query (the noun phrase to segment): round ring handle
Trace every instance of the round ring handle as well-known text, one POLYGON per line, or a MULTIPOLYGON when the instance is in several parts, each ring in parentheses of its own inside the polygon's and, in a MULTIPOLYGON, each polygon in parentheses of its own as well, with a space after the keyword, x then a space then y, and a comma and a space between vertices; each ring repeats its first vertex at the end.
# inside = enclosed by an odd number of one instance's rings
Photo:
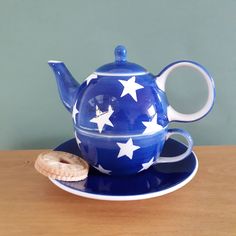
POLYGON ((183 61, 178 61, 170 64, 163 69, 159 74, 156 79, 156 83, 159 88, 163 91, 165 91, 165 87, 166 81, 170 73, 177 68, 182 67, 190 67, 196 70, 201 74, 205 81, 207 85, 208 91, 208 96, 207 100, 205 104, 200 110, 196 112, 191 114, 187 114, 181 113, 177 111, 171 106, 169 105, 167 108, 167 116, 169 121, 191 122, 194 121, 198 120, 202 118, 207 115, 212 108, 214 103, 215 97, 215 88, 214 81, 211 76, 205 68, 201 65, 195 62, 191 61, 185 61, 187 60, 183 61))
POLYGON ((193 146, 193 141, 190 135, 187 131, 186 131, 182 129, 174 128, 172 129, 168 129, 167 132, 166 136, 166 140, 171 136, 175 134, 181 135, 182 136, 186 139, 188 143, 187 150, 183 153, 179 155, 172 157, 159 157, 155 163, 153 164, 162 163, 171 163, 180 161, 184 159, 191 154, 193 146))

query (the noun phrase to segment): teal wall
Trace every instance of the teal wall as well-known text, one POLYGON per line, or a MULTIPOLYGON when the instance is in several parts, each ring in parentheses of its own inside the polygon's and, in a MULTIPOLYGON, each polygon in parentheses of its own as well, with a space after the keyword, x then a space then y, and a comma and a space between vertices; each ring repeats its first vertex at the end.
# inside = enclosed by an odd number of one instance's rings
MULTIPOLYGON (((174 124, 173 126, 185 128, 192 134, 196 145, 203 145, 236 144, 236 104, 235 100, 236 76, 236 1, 184 0, 179 1, 137 0, 84 1, 72 0, 65 1, 47 0, 34 1, 30 0, 0 0, 0 109, 0 149, 18 149, 51 148, 63 141, 73 136, 71 118, 59 100, 55 80, 47 64, 49 59, 63 60, 68 66, 73 74, 80 82, 84 79, 100 65, 113 60, 113 49, 118 44, 124 44, 128 48, 128 59, 142 65, 156 75, 166 65, 173 61, 180 59, 191 59, 199 62, 207 68, 215 79, 217 94, 216 102, 213 110, 207 117, 198 122, 186 124, 174 124)), ((184 69, 180 69, 172 74, 167 84, 167 91, 170 101, 177 109, 187 112, 196 111, 204 102, 206 90, 203 82, 197 73, 184 69)))

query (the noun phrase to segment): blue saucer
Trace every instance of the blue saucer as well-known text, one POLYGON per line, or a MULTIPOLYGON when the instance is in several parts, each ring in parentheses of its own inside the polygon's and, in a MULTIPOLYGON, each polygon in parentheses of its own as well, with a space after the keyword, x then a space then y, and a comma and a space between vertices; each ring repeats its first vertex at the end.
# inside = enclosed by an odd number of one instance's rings
MULTIPOLYGON (((114 200, 118 201, 146 199, 163 195, 174 191, 182 187, 190 181, 196 174, 198 167, 198 161, 196 155, 192 152, 189 156, 180 162, 172 163, 158 164, 151 167, 147 170, 132 176, 111 176, 103 174, 91 167, 89 171, 88 178, 82 181, 74 182, 69 182, 49 179, 58 187, 66 191, 79 196, 101 200, 114 200)), ((161 156, 174 156, 183 153, 186 149, 185 145, 173 139, 168 139, 166 142, 163 150, 161 156)), ((60 145, 53 150, 67 152, 81 156, 75 139, 72 139, 60 145)))

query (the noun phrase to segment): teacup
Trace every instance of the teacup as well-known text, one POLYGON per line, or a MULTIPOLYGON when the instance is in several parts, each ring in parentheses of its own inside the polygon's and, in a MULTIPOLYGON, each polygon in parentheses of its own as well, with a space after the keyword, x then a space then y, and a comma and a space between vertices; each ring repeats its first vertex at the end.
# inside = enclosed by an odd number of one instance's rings
POLYGON ((188 132, 182 129, 171 129, 165 128, 153 134, 143 135, 121 136, 101 135, 97 135, 91 132, 84 131, 77 128, 75 128, 75 135, 77 143, 81 151, 83 157, 89 164, 103 173, 114 175, 126 175, 135 174, 147 169, 151 166, 158 163, 165 163, 174 162, 182 160, 191 153, 193 145, 192 139, 188 132), (187 150, 180 155, 172 157, 161 157, 160 155, 166 140, 175 133, 182 136, 188 141, 187 150))

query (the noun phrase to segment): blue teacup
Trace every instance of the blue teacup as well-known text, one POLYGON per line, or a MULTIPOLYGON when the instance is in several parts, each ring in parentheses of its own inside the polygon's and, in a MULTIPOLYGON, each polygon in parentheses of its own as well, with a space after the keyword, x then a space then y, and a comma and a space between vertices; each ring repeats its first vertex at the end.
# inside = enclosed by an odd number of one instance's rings
POLYGON ((154 164, 161 163, 166 163, 180 161, 189 155, 192 151, 193 143, 191 136, 185 130, 179 129, 171 129, 165 128, 160 131, 151 135, 116 136, 102 135, 97 135, 91 132, 84 131, 79 129, 75 129, 75 135, 77 143, 81 151, 83 157, 89 164, 103 173, 114 175, 128 175, 137 173, 147 169, 154 164), (174 134, 178 134, 182 136, 187 140, 188 144, 187 150, 183 154, 172 157, 161 157, 160 155, 166 140, 174 134))

